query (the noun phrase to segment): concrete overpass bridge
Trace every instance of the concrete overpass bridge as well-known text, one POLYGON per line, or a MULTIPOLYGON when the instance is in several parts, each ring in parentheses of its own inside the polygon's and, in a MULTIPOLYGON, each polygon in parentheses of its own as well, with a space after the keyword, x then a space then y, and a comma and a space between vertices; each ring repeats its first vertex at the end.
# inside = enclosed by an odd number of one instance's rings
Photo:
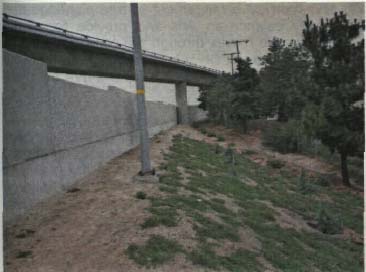
MULTIPOLYGON (((3 13, 3 48, 45 63, 49 72, 97 76, 111 78, 134 79, 133 48, 122 44, 89 36, 57 27, 9 15, 3 13)), ((222 71, 212 69, 153 52, 143 50, 144 73, 145 81, 176 84, 176 97, 178 109, 178 123, 188 123, 187 94, 187 85, 203 87, 209 85, 222 71)))

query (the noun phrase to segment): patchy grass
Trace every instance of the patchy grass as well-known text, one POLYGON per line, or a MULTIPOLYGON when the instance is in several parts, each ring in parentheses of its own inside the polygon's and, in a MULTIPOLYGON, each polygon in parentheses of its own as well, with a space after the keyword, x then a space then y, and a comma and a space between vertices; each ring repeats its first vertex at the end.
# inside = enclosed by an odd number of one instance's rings
POLYGON ((173 259, 177 253, 182 250, 180 245, 175 241, 169 240, 159 235, 153 235, 147 242, 145 245, 140 246, 133 244, 128 247, 126 251, 129 257, 139 264, 144 266, 151 267, 155 267, 155 266, 166 262, 173 259))
POLYGON ((151 198, 151 217, 143 224, 143 228, 158 227, 179 227, 179 219, 181 215, 190 218, 198 245, 190 251, 183 250, 179 245, 179 239, 173 244, 165 243, 165 239, 153 237, 143 246, 132 246, 128 255, 138 263, 145 266, 158 265, 171 259, 177 251, 183 253, 189 261, 198 266, 219 270, 234 271, 265 271, 257 257, 265 258, 275 268, 286 271, 363 271, 361 260, 364 246, 331 234, 341 232, 342 228, 349 228, 362 236, 363 230, 363 198, 348 191, 338 191, 317 181, 321 178, 308 175, 305 171, 300 176, 294 176, 290 169, 259 165, 249 159, 250 154, 237 154, 232 150, 230 156, 213 145, 180 136, 176 136, 169 154, 164 155, 167 161, 162 167, 166 172, 160 180, 160 189, 167 193, 166 197, 151 198), (303 229, 282 226, 278 221, 279 216, 277 208, 287 209, 305 222, 315 222, 322 230, 309 231, 310 225, 303 229), (261 244, 261 250, 244 250, 239 246, 247 242, 239 235, 242 229, 251 229, 261 244), (215 249, 221 246, 226 240, 238 246, 224 256, 219 255, 215 249), (178 171, 177 166, 183 167, 190 175, 183 181, 183 175, 178 171), (243 182, 243 178, 254 180, 258 186, 250 186, 243 182), (335 217, 338 226, 336 230, 332 229, 335 217), (231 205, 236 205, 234 210, 224 199, 230 199, 231 205), (167 248, 172 248, 168 255, 167 248), (323 199, 324 194, 329 200, 323 199), (320 214, 320 207, 324 210, 320 214), (180 193, 184 188, 184 194, 180 193))
POLYGON ((161 225, 167 226, 168 227, 172 227, 177 226, 178 219, 178 215, 176 210, 174 209, 170 209, 169 207, 165 207, 155 208, 153 207, 149 209, 152 214, 152 216, 147 219, 142 225, 142 228, 146 228, 155 227, 161 225))

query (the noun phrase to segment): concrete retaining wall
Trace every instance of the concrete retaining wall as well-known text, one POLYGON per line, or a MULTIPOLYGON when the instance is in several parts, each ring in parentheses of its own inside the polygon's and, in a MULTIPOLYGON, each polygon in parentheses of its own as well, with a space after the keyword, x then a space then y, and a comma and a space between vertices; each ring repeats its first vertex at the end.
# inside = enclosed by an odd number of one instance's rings
MULTIPOLYGON (((18 215, 24 214, 28 210, 36 203, 58 192, 62 191, 74 182, 113 158, 136 146, 139 140, 136 124, 136 106, 135 95, 112 87, 106 91, 53 78, 47 75, 47 68, 45 64, 4 50, 3 60, 4 68, 4 209, 5 221, 10 221, 18 215)), ((177 112, 175 106, 154 102, 146 102, 150 137, 176 125, 177 112)))

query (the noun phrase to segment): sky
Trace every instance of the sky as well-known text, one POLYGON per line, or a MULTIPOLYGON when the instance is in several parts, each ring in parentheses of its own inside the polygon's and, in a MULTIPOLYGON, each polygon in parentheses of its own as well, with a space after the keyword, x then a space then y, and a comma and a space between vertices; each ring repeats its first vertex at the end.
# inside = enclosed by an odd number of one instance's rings
MULTIPOLYGON (((314 22, 319 22, 321 17, 331 17, 335 11, 344 11, 350 19, 356 18, 364 20, 364 3, 339 2, 333 3, 306 3, 158 3, 139 3, 142 45, 143 49, 153 51, 185 60, 198 64, 221 70, 230 71, 231 67, 230 61, 222 54, 235 52, 235 45, 225 45, 225 40, 237 40, 248 39, 249 43, 240 45, 241 57, 249 56, 253 61, 254 68, 260 69, 260 62, 257 58, 267 53, 268 41, 275 37, 279 37, 288 40, 294 39, 301 42, 302 36, 303 22, 307 13, 314 22)), ((9 14, 34 20, 90 35, 130 45, 132 44, 130 14, 129 3, 55 3, 43 4, 5 3, 3 10, 9 14)), ((175 103, 173 88, 171 84, 149 84, 151 89, 167 90, 164 96, 157 91, 146 95, 148 100, 161 100, 168 103, 175 103)), ((108 85, 124 84, 126 89, 133 88, 133 84, 116 80, 109 80, 104 83, 108 85)), ((189 103, 196 104, 197 88, 190 88, 189 103)), ((99 84, 90 77, 73 77, 92 85, 99 84)))

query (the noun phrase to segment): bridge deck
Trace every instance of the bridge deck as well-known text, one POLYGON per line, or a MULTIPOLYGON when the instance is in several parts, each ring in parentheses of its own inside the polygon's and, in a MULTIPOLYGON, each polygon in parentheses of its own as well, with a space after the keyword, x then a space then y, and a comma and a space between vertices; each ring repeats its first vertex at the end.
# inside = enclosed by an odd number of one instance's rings
MULTIPOLYGON (((120 78, 133 79, 133 48, 123 44, 89 36, 84 34, 45 24, 9 15, 3 13, 3 26, 4 48, 12 51, 47 63, 50 72, 57 72, 103 76, 115 78, 120 78)), ((145 67, 145 77, 147 81, 174 83, 184 81, 191 85, 206 85, 222 71, 201 66, 175 58, 144 50, 143 55, 145 67)))

